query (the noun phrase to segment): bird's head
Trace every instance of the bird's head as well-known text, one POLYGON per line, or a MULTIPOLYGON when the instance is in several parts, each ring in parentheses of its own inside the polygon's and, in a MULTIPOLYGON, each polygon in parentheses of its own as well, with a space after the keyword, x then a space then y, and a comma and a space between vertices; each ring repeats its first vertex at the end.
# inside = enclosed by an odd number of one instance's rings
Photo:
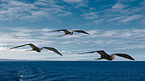
POLYGON ((73 32, 70 32, 70 35, 73 35, 73 32))
POLYGON ((42 51, 41 47, 39 51, 41 52, 42 51))
POLYGON ((39 49, 35 49, 35 51, 40 52, 43 50, 40 48, 39 49))
POLYGON ((112 55, 112 60, 115 59, 114 55, 113 57, 112 55))

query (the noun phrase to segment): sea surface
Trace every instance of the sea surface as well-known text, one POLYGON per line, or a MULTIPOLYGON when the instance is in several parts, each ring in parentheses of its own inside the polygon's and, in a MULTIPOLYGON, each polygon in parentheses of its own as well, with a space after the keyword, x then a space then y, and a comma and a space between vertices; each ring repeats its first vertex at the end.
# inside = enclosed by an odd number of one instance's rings
POLYGON ((0 62, 0 81, 145 81, 145 61, 3 61, 5 62, 0 62))

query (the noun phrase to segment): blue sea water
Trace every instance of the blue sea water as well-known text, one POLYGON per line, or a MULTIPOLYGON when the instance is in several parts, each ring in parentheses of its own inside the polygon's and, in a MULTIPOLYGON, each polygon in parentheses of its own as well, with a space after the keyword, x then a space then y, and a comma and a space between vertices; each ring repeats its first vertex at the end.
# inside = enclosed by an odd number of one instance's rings
POLYGON ((0 62, 0 81, 145 81, 145 61, 6 61, 4 62, 0 62), (19 78, 19 76, 24 76, 21 78, 19 78))

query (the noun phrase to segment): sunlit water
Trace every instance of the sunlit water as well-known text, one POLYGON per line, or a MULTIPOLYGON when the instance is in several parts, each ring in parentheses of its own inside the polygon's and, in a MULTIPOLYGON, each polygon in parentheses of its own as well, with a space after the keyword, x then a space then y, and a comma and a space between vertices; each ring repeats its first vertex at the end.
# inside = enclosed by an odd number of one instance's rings
POLYGON ((0 62, 0 81, 144 81, 145 79, 145 62, 137 61, 96 61, 9 61, 5 62, 0 62), (19 77, 22 76, 24 77, 19 77))

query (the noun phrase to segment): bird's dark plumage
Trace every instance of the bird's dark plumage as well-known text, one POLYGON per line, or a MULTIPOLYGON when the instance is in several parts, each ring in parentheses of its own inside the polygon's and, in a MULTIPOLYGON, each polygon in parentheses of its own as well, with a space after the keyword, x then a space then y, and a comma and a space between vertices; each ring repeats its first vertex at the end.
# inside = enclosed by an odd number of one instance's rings
POLYGON ((82 30, 74 30, 71 32, 75 32, 87 34, 89 35, 90 34, 82 30))
POLYGON ((118 53, 114 53, 114 55, 115 55, 126 58, 132 60, 136 60, 130 56, 130 55, 118 53))
POLYGON ((51 31, 53 32, 58 32, 63 31, 65 34, 59 36, 69 35, 73 35, 73 32, 81 33, 88 34, 88 35, 90 34, 82 30, 74 30, 71 32, 66 29, 62 29, 58 30, 51 31))
POLYGON ((98 53, 101 55, 101 58, 98 58, 98 60, 101 59, 113 60, 114 59, 114 55, 115 55, 126 58, 132 60, 136 60, 130 56, 131 55, 120 53, 114 53, 110 55, 108 55, 104 50, 100 50, 98 51, 94 51, 82 53, 78 53, 80 54, 93 53, 97 52, 98 53))
POLYGON ((59 30, 55 30, 51 32, 57 32, 62 31, 66 33, 71 33, 67 30, 65 29, 61 29, 59 30))
POLYGON ((82 54, 93 53, 98 52, 96 51, 93 51, 89 52, 79 53, 77 54, 82 54))
POLYGON ((32 44, 25 44, 23 45, 17 46, 9 49, 12 49, 22 47, 28 45, 33 48, 37 47, 36 46, 32 44))
POLYGON ((32 51, 42 52, 40 51, 44 48, 54 52, 62 56, 62 55, 59 51, 52 47, 45 47, 39 48, 35 46, 36 45, 29 43, 31 44, 26 44, 18 46, 11 48, 9 49, 12 49, 22 47, 28 45, 32 48, 31 52, 32 51))
POLYGON ((62 56, 62 55, 59 51, 52 47, 44 47, 40 48, 43 49, 44 48, 54 52, 62 56))
POLYGON ((105 58, 109 60, 111 60, 113 59, 110 59, 110 55, 108 55, 104 50, 95 51, 101 55, 101 58, 105 58))

